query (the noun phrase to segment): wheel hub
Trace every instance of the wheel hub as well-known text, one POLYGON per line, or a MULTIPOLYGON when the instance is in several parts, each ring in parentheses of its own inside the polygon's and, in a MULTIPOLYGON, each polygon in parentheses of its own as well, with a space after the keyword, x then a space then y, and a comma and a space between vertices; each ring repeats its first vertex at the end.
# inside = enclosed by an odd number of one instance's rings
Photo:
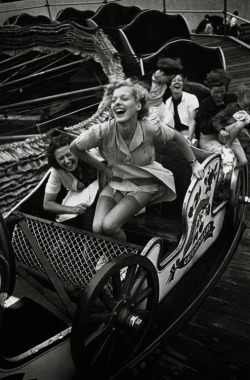
POLYGON ((130 304, 127 299, 123 299, 117 306, 114 312, 113 316, 114 316, 118 325, 128 327, 137 331, 141 331, 144 327, 145 324, 144 321, 140 318, 141 317, 131 310, 133 308, 133 304, 130 304))

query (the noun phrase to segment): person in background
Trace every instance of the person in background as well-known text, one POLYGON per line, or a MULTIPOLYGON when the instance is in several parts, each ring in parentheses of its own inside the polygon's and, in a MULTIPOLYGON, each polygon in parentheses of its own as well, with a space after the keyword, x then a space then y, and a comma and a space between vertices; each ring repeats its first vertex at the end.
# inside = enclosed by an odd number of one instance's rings
POLYGON ((239 15, 238 11, 234 11, 234 16, 231 17, 230 22, 229 34, 234 37, 239 38, 240 36, 240 31, 241 27, 239 22, 236 16, 237 16, 239 15))
POLYGON ((47 150, 48 163, 52 169, 48 181, 46 185, 43 205, 44 209, 56 215, 56 221, 64 223, 68 225, 90 231, 92 227, 92 223, 95 209, 95 202, 98 189, 97 173, 93 168, 87 164, 80 161, 77 156, 70 151, 70 143, 74 139, 65 134, 61 134, 52 137, 47 150), (67 195, 62 204, 57 201, 57 197, 63 185, 67 191, 67 195))
POLYGON ((210 35, 214 35, 215 34, 214 29, 211 22, 210 16, 207 13, 205 16, 205 25, 204 34, 210 35))
POLYGON ((180 73, 182 73, 183 69, 180 59, 175 59, 163 57, 159 57, 157 64, 157 70, 149 73, 145 75, 142 79, 142 81, 146 86, 149 92, 148 97, 149 114, 149 118, 154 121, 155 118, 159 119, 163 123, 171 127, 174 127, 174 122, 173 118, 171 114, 167 109, 165 105, 165 101, 168 96, 170 96, 169 90, 169 86, 172 77, 180 73))
POLYGON ((216 114, 211 121, 212 125, 218 134, 220 143, 224 144, 224 154, 228 155, 228 153, 236 155, 237 159, 237 166, 242 166, 247 165, 248 161, 246 155, 242 146, 240 142, 237 138, 243 129, 248 136, 250 140, 250 136, 247 129, 250 125, 250 88, 249 88, 243 84, 238 87, 237 93, 238 97, 238 101, 230 104, 226 106, 223 110, 216 114))
POLYGON ((237 95, 233 93, 228 92, 229 85, 231 80, 231 78, 224 69, 217 69, 209 72, 206 78, 205 84, 211 91, 210 95, 205 99, 201 101, 196 117, 196 127, 200 134, 198 146, 202 149, 207 150, 214 153, 221 153, 222 146, 219 141, 217 132, 214 128, 212 124, 212 119, 216 114, 222 110, 229 104, 237 101, 237 95))
POLYGON ((155 143, 172 140, 176 141, 192 169, 193 175, 201 179, 204 175, 203 167, 198 162, 185 138, 178 132, 157 121, 154 125, 146 116, 148 115, 147 99, 148 91, 139 83, 130 83, 126 80, 109 87, 111 102, 110 106, 113 116, 112 120, 96 125, 91 126, 88 130, 84 131, 71 143, 71 151, 82 160, 91 164, 104 174, 106 178, 98 200, 93 225, 93 231, 121 241, 126 241, 126 235, 123 229, 125 223, 147 205, 160 202, 173 200, 176 196, 173 174, 159 163, 155 161, 155 143), (98 147, 104 161, 97 160, 86 151, 91 148, 98 147))
POLYGON ((170 111, 173 116, 174 120, 174 128, 186 137, 189 143, 191 144, 195 143, 196 115, 199 104, 198 98, 193 94, 183 91, 184 83, 184 78, 182 74, 178 74, 171 79, 170 88, 172 96, 166 100, 165 104, 168 111, 170 111))

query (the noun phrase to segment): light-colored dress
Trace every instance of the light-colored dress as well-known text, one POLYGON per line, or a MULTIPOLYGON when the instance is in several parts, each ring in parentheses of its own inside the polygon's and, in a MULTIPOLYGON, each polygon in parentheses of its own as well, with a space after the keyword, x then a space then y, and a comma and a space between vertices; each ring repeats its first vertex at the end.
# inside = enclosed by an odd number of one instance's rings
POLYGON ((149 119, 154 122, 155 118, 156 119, 172 128, 174 128, 174 120, 172 115, 167 108, 164 102, 163 101, 163 96, 165 92, 167 89, 167 84, 156 81, 153 73, 152 78, 152 83, 151 88, 148 95, 148 99, 147 103, 149 107, 149 119))
MULTIPOLYGON (((197 97, 193 94, 183 91, 182 94, 182 98, 180 103, 177 108, 178 108, 178 111, 181 123, 187 126, 189 126, 191 122, 190 115, 192 111, 196 110, 199 106, 199 102, 197 97)), ((172 97, 171 97, 166 100, 166 107, 174 116, 174 107, 172 99, 172 97)))
POLYGON ((68 172, 65 170, 52 168, 51 171, 50 176, 46 185, 45 192, 47 193, 54 194, 58 194, 61 189, 62 185, 63 185, 65 189, 69 190, 71 189, 75 191, 78 191, 78 184, 81 182, 75 178, 71 173, 72 172, 68 172))
MULTIPOLYGON (((61 189, 62 185, 67 191, 67 196, 62 200, 62 205, 75 206, 81 203, 87 204, 88 206, 92 205, 99 189, 98 179, 94 181, 86 187, 81 190, 78 190, 78 184, 82 183, 71 174, 72 173, 62 169, 51 168, 51 172, 47 183, 45 189, 45 193, 53 194, 57 195, 61 189)), ((56 222, 63 222, 70 219, 75 218, 78 214, 61 214, 56 217, 56 222)))
POLYGON ((121 182, 109 180, 109 186, 116 190, 128 192, 135 191, 152 192, 154 194, 149 204, 176 199, 176 194, 173 173, 155 161, 155 143, 171 141, 174 136, 174 130, 158 122, 154 124, 145 117, 142 121, 138 121, 136 130, 129 146, 128 147, 120 134, 114 119, 108 121, 104 123, 91 126, 88 130, 82 132, 75 140, 78 149, 83 150, 88 150, 95 147, 99 148, 100 155, 106 160, 114 175, 124 180, 121 182))

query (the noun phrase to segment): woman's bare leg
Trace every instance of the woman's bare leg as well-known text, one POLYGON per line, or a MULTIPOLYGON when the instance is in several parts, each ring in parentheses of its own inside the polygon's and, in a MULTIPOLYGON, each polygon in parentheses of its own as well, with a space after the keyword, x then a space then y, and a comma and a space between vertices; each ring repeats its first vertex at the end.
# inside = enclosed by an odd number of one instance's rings
POLYGON ((237 141, 233 142, 232 147, 233 153, 234 151, 236 158, 237 156, 237 161, 236 165, 237 167, 246 166, 248 164, 248 160, 244 150, 241 144, 237 138, 237 141))
POLYGON ((112 208, 116 206, 116 201, 112 198, 105 195, 100 195, 98 200, 97 202, 93 223, 93 232, 100 233, 98 234, 103 234, 103 221, 105 217, 110 211, 112 208))
POLYGON ((229 137, 225 144, 226 148, 232 148, 232 144, 234 141, 236 137, 237 137, 244 127, 244 123, 240 121, 238 121, 226 127, 225 130, 229 133, 229 137))
POLYGON ((125 223, 144 207, 148 204, 153 195, 152 193, 140 193, 140 204, 135 197, 131 196, 126 196, 121 199, 118 204, 114 207, 110 211, 105 217, 103 221, 103 233, 107 236, 124 241, 126 241, 126 236, 122 228, 125 223))

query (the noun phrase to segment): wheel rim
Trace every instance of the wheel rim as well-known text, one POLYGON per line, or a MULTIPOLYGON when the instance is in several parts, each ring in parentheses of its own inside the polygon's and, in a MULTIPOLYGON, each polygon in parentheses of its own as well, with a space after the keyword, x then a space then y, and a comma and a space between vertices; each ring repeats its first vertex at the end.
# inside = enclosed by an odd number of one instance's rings
POLYGON ((236 178, 234 182, 233 183, 231 192, 230 209, 231 209, 232 221, 233 229, 236 230, 241 222, 244 215, 246 205, 241 202, 241 200, 246 196, 247 190, 247 182, 246 177, 247 179, 246 168, 244 167, 239 169, 239 170, 235 172, 236 178))
POLYGON ((115 372, 132 357, 144 341, 153 317, 154 310, 158 302, 159 288, 157 275, 153 265, 147 258, 137 255, 123 255, 109 262, 96 274, 83 295, 77 310, 72 329, 72 337, 71 341, 72 355, 77 367, 86 373, 87 369, 94 373, 102 374, 102 378, 115 372))
POLYGON ((2 251, 3 256, 7 262, 8 263, 9 271, 8 287, 6 289, 8 296, 12 294, 15 286, 16 271, 15 266, 15 261, 14 254, 12 251, 12 247, 8 229, 3 218, 2 214, 0 212, 0 248, 2 251))

